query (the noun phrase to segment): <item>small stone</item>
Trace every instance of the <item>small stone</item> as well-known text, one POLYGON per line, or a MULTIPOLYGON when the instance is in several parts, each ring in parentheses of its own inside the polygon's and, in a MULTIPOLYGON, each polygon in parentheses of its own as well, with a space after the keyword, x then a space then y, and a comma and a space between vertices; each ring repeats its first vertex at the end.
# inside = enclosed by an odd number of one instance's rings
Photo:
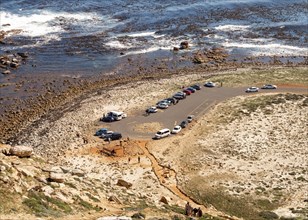
POLYGON ((162 196, 160 200, 160 202, 161 202, 168 205, 168 201, 165 196, 162 196))
POLYGON ((62 183, 65 181, 65 176, 64 174, 51 172, 49 176, 49 180, 53 182, 62 183))

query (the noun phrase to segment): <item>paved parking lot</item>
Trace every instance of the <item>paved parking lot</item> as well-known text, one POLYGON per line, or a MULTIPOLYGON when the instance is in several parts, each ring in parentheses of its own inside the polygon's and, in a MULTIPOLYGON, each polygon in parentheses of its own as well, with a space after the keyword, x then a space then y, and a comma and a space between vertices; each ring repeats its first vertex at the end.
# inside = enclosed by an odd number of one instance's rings
MULTIPOLYGON (((188 115, 193 115, 197 118, 203 115, 215 104, 235 96, 244 95, 252 95, 256 93, 245 93, 246 87, 237 88, 223 87, 216 87, 212 88, 202 87, 201 89, 190 95, 188 95, 186 99, 180 100, 178 104, 172 105, 167 109, 145 116, 145 109, 136 114, 132 116, 128 115, 128 117, 120 121, 113 122, 108 124, 111 130, 116 131, 122 133, 123 137, 132 137, 141 139, 145 139, 152 138, 155 133, 139 133, 133 130, 133 127, 137 124, 156 122, 160 123, 164 126, 161 128, 169 128, 171 131, 175 124, 179 124, 186 119, 188 115)), ((275 90, 264 90, 260 89, 258 93, 266 93, 293 92, 308 93, 308 88, 279 88, 275 90)), ((149 103, 149 106, 155 104, 155 100, 153 103, 149 103)), ((104 127, 104 123, 102 123, 102 127, 104 127)), ((174 94, 170 94, 171 97, 174 94)))

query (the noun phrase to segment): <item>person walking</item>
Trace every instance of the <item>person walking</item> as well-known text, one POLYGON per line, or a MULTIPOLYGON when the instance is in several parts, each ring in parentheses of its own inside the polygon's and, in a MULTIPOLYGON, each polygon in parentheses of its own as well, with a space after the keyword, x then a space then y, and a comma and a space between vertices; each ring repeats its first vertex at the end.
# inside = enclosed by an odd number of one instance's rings
POLYGON ((128 165, 130 163, 131 159, 132 158, 128 157, 128 165))
POLYGON ((141 159, 139 155, 138 157, 138 162, 139 164, 141 159))

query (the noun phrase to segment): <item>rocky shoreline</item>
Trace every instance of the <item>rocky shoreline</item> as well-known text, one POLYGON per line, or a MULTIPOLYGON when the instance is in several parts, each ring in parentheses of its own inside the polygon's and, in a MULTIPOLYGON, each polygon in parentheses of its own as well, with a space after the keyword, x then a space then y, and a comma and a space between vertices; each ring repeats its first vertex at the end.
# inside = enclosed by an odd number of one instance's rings
MULTIPOLYGON (((118 85, 122 85, 131 82, 147 81, 184 75, 188 75, 193 72, 202 74, 207 73, 210 75, 215 74, 224 70, 234 70, 240 68, 266 68, 278 66, 293 67, 307 65, 307 59, 302 63, 290 63, 282 65, 275 57, 272 62, 265 65, 253 59, 246 63, 227 62, 222 60, 221 56, 218 55, 211 59, 220 61, 215 65, 201 64, 192 66, 191 68, 180 68, 171 71, 167 68, 157 67, 153 67, 144 72, 143 71, 133 75, 127 74, 117 76, 111 75, 95 80, 88 80, 83 78, 65 79, 62 82, 54 79, 50 82, 46 81, 45 85, 34 93, 37 94, 24 99, 14 98, 10 100, 0 99, 3 107, 0 119, 0 141, 3 143, 12 143, 17 141, 20 132, 27 128, 30 124, 35 126, 35 121, 42 120, 46 117, 50 117, 50 112, 55 117, 60 116, 64 109, 68 110, 72 109, 76 105, 84 99, 111 89, 118 85)), ((197 53, 193 59, 202 60, 204 55, 197 53)), ((33 92, 29 90, 25 89, 22 93, 27 94, 33 92)), ((16 87, 22 87, 23 83, 18 86, 16 83, 16 87)), ((221 54, 220 49, 217 54, 221 54)))

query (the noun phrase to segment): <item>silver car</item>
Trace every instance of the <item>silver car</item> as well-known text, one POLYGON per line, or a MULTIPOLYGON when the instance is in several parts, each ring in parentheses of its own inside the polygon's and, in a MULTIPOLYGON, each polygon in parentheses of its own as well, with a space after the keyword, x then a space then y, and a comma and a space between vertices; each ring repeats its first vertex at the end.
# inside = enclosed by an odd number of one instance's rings
POLYGON ((259 90, 259 88, 257 87, 250 87, 246 89, 247 94, 249 92, 258 92, 259 90))

